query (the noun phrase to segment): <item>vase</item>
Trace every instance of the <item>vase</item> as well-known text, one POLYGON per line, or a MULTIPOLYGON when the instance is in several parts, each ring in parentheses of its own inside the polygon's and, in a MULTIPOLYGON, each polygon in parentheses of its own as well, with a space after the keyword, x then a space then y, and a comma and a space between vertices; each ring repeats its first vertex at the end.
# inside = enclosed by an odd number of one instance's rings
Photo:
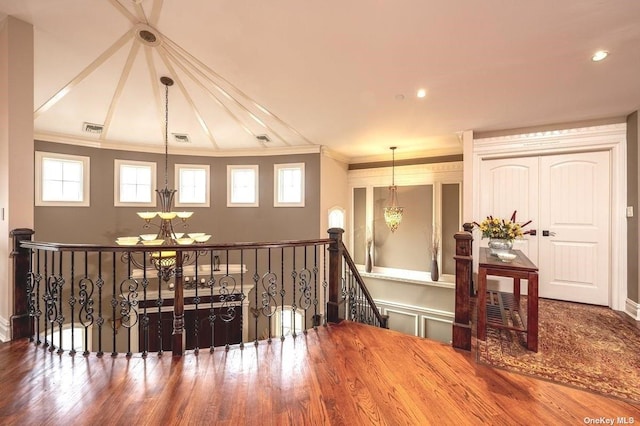
POLYGON ((433 260, 432 258, 431 271, 431 280, 434 281, 438 281, 439 279, 439 272, 438 263, 436 258, 434 258, 433 260))
POLYGON ((365 261, 365 271, 369 274, 372 270, 372 265, 371 250, 371 246, 370 242, 367 246, 365 261))
POLYGON ((489 241, 488 246, 490 249, 492 255, 496 256, 500 253, 506 253, 510 252, 513 246, 513 240, 509 239, 505 239, 491 238, 489 241))

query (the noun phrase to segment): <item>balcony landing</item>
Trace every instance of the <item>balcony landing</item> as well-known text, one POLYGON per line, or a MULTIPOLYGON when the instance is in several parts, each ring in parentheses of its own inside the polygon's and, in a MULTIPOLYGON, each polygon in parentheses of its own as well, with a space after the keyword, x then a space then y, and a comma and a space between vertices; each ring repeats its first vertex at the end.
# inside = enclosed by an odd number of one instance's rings
POLYGON ((245 346, 243 350, 233 346, 230 350, 203 351, 197 356, 190 351, 181 358, 151 354, 146 359, 137 355, 128 359, 123 355, 85 358, 81 355, 58 355, 33 346, 25 340, 0 344, 0 386, 4 394, 0 401, 0 424, 127 424, 134 421, 138 424, 297 424, 582 424, 585 418, 624 417, 640 418, 640 407, 622 401, 476 364, 474 355, 453 350, 450 346, 392 331, 349 322, 309 331, 306 335, 245 346))

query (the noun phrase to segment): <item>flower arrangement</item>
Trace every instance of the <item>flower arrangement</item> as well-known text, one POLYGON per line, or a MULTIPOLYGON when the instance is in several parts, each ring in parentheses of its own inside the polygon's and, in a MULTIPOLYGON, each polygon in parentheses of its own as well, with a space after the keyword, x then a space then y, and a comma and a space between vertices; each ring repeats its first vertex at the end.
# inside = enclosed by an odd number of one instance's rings
POLYGON ((530 220, 523 224, 516 223, 516 215, 517 211, 514 211, 510 219, 508 220, 496 218, 490 215, 484 220, 481 223, 473 222, 480 230, 482 234, 482 238, 502 239, 511 241, 526 234, 530 234, 530 231, 523 231, 523 228, 530 224, 532 221, 530 220))

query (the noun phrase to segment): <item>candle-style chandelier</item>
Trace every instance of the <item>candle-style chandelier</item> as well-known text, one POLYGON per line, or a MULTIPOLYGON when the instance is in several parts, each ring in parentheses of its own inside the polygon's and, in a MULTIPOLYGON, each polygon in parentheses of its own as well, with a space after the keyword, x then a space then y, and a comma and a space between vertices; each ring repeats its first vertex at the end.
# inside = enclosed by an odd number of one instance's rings
MULTIPOLYGON (((164 143, 165 150, 164 163, 164 188, 156 190, 161 211, 149 211, 137 212, 138 216, 145 221, 143 229, 157 228, 157 233, 147 233, 131 237, 119 237, 116 241, 117 245, 132 246, 140 244, 153 246, 170 245, 190 245, 194 243, 203 243, 209 240, 211 235, 199 232, 195 233, 176 232, 179 226, 186 230, 188 226, 187 221, 194 213, 190 211, 173 212, 173 201, 177 190, 169 188, 168 182, 168 89, 174 83, 171 78, 164 76, 159 80, 165 87, 165 110, 164 143), (153 221, 159 217, 159 222, 153 221)), ((155 267, 159 269, 167 269, 175 264, 176 251, 161 251, 152 253, 151 257, 155 267)))
POLYGON ((398 147, 390 147, 392 154, 392 184, 389 188, 389 196, 387 200, 387 206, 384 207, 384 216, 385 222, 393 234, 396 231, 403 217, 403 207, 398 206, 397 193, 397 187, 395 184, 395 151, 398 147))

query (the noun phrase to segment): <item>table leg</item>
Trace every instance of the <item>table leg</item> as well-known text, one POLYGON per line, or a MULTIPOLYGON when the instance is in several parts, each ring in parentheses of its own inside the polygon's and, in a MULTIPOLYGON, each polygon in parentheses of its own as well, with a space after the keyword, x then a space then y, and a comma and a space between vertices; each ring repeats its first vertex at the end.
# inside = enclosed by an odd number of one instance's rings
POLYGON ((527 320, 527 347, 530 351, 537 352, 538 350, 538 272, 533 272, 528 274, 527 320))
POLYGON ((513 286, 514 284, 513 293, 516 310, 520 311, 520 298, 521 292, 520 285, 521 287, 520 278, 513 278, 513 286))
POLYGON ((487 276, 486 269, 482 268, 479 268, 478 275, 478 286, 477 309, 477 339, 484 341, 486 340, 486 310, 487 276))

